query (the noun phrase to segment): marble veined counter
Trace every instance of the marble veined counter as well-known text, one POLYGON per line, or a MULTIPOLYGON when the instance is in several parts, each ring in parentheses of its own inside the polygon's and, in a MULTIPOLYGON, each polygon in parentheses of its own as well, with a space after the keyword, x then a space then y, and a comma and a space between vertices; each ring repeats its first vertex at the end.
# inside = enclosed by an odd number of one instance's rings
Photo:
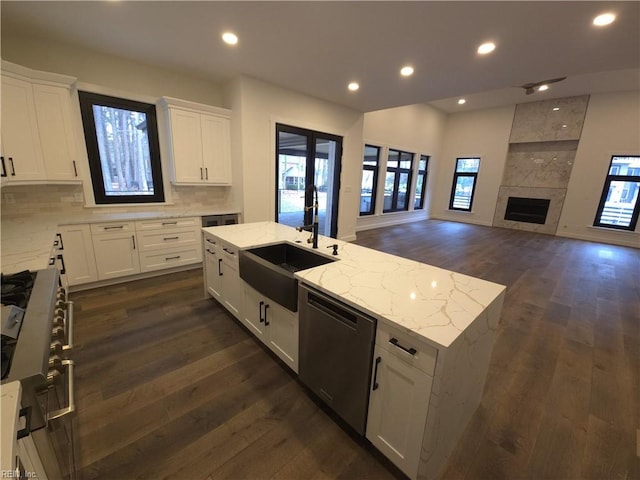
MULTIPOLYGON (((492 305, 500 308, 502 302, 493 302, 507 290, 505 286, 392 255, 350 243, 319 235, 318 253, 331 257, 331 245, 338 244, 338 261, 295 273, 300 280, 330 295, 395 327, 400 327, 438 347, 448 347, 477 319, 492 305)), ((285 241, 312 248, 306 241, 309 236, 309 232, 298 232, 293 228, 272 222, 253 223, 212 227, 203 229, 234 245, 239 249, 243 249, 285 241)), ((488 315, 494 324, 486 326, 492 330, 497 328, 496 315, 488 315)))
POLYGON ((209 215, 222 215, 239 212, 235 210, 216 211, 212 210, 202 211, 190 211, 186 208, 184 211, 166 212, 155 212, 97 213, 80 214, 71 216, 67 215, 45 214, 13 216, 3 216, 1 220, 1 268, 3 273, 7 274, 25 270, 36 270, 47 268, 54 238, 59 225, 71 225, 117 221, 131 221, 161 218, 194 217, 209 215))

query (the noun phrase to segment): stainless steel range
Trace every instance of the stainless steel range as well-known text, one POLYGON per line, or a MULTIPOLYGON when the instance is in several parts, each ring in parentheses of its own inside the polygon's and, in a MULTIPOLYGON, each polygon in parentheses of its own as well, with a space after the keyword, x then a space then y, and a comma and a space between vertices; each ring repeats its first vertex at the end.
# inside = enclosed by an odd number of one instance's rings
POLYGON ((26 428, 21 430, 21 435, 31 435, 46 476, 50 480, 75 478, 75 464, 73 442, 72 414, 75 410, 73 372, 73 361, 67 356, 73 345, 73 303, 68 301, 65 289, 61 287, 59 273, 56 268, 34 271, 27 271, 1 276, 2 304, 2 384, 18 380, 22 386, 21 406, 26 418, 26 428))

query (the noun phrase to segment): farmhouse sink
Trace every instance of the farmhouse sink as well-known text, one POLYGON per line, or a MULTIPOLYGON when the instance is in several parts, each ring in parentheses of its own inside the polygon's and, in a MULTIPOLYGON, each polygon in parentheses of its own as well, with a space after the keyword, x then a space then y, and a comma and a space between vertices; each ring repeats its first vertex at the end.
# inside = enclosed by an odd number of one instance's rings
POLYGON ((239 274, 241 278, 259 292, 293 312, 297 311, 298 282, 294 275, 294 272, 330 263, 336 260, 316 253, 308 249, 299 247, 284 242, 276 244, 239 251, 239 274))

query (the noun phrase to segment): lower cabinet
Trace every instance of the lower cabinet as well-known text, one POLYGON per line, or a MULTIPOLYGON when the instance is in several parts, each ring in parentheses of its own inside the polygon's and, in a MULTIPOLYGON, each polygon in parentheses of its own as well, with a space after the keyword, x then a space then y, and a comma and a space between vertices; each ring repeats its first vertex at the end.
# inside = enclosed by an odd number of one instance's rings
POLYGON ((206 282, 206 291, 218 301, 240 321, 244 320, 243 314, 244 294, 243 283, 239 276, 238 255, 238 249, 208 233, 204 233, 203 237, 205 278, 206 282))
POLYGON ((80 225, 64 225, 59 227, 58 249, 63 252, 64 258, 67 283, 71 286, 98 281, 98 276, 90 227, 87 223, 80 225))
POLYGON ((206 235, 204 237, 204 268, 206 291, 222 304, 222 296, 221 292, 222 280, 222 258, 217 254, 218 242, 214 237, 206 235))
POLYGON ((298 373, 298 317, 296 313, 292 312, 258 292, 243 281, 244 287, 244 318, 243 323, 284 362, 295 372, 298 373))
POLYGON ((366 436, 369 441, 411 479, 417 478, 421 452, 433 380, 432 376, 435 365, 436 351, 431 347, 407 338, 401 338, 379 324, 373 360, 372 376, 366 436))
POLYGON ((91 225, 98 279, 103 280, 140 273, 140 264, 135 230, 133 222, 120 222, 118 223, 95 224, 91 225))

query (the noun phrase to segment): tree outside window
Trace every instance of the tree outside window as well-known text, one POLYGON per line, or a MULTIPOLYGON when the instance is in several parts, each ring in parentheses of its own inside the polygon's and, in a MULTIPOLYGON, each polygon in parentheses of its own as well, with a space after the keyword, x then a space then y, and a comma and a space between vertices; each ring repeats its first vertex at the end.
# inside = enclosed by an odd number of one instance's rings
POLYGON ((94 195, 96 204, 164 202, 164 197, 155 109, 155 105, 85 92, 79 92, 80 104, 94 195))

